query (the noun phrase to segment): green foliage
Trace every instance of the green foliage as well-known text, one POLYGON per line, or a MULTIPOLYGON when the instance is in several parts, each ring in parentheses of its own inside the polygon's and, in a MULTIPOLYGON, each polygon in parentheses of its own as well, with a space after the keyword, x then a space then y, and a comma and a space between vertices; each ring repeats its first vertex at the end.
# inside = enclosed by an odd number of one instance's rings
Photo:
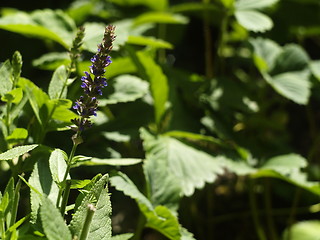
POLYGON ((11 160, 20 156, 30 151, 38 146, 37 144, 33 144, 31 145, 19 146, 9 150, 5 152, 0 154, 0 160, 11 160))
POLYGON ((284 239, 288 238, 289 235, 290 237, 290 239, 295 240, 303 240, 301 239, 308 240, 314 240, 319 239, 319 234, 320 222, 316 220, 312 221, 308 221, 300 222, 295 224, 284 232, 284 236, 283 237, 284 239))

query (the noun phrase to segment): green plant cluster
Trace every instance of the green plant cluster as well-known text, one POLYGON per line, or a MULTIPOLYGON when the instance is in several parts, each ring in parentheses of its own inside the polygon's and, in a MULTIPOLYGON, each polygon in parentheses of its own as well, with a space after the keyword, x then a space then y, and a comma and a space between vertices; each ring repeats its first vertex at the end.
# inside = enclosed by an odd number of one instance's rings
POLYGON ((205 0, 199 1, 153 0, 75 0, 67 3, 43 1, 48 6, 8 6, 0 8, 0 98, 0 239, 99 240, 153 239, 188 240, 238 239, 249 240, 320 240, 320 177, 319 152, 320 138, 319 120, 320 87, 319 0, 205 0), (96 117, 92 117, 93 126, 82 133, 82 140, 75 144, 71 139, 73 134, 71 120, 78 117, 72 107, 83 91, 80 78, 91 64, 90 59, 95 53, 103 37, 105 27, 110 24, 116 27, 110 66, 106 70, 107 85, 103 90, 96 117))

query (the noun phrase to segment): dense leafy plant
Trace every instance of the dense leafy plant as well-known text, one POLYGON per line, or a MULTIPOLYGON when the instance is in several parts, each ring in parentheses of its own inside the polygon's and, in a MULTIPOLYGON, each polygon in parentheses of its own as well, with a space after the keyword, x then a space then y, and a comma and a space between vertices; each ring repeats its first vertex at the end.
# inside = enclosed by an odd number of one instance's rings
POLYGON ((311 13, 320 9, 317 0, 302 1, 296 0, 208 0, 198 1, 136 0, 75 0, 69 6, 55 5, 28 11, 10 6, 1 8, 0 33, 2 39, 13 37, 19 42, 18 46, 11 42, 2 43, 8 52, 0 66, 1 125, 0 148, 1 193, 0 198, 0 239, 129 239, 260 239, 319 239, 319 225, 320 169, 318 161, 319 132, 317 124, 320 69, 315 38, 319 30, 311 13), (289 14, 293 11, 310 16, 298 21, 289 14), (315 44, 310 48, 306 43, 315 44))

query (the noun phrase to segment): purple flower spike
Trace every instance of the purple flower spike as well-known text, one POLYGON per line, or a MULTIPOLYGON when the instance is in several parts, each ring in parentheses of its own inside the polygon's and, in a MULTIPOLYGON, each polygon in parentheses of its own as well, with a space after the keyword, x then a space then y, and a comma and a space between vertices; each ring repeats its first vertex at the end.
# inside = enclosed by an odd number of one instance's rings
POLYGON ((73 107, 77 112, 80 117, 72 120, 73 123, 77 126, 76 131, 82 131, 87 128, 91 127, 92 124, 90 120, 90 116, 97 116, 97 111, 98 103, 97 96, 102 96, 102 89, 107 86, 107 80, 104 76, 106 70, 104 69, 112 63, 111 58, 109 55, 113 47, 113 42, 116 36, 114 35, 115 27, 111 25, 106 27, 102 43, 98 45, 98 49, 96 54, 90 60, 92 64, 89 68, 90 68, 90 72, 85 71, 85 76, 82 76, 81 81, 82 81, 81 88, 83 88, 85 95, 80 97, 80 99, 76 101, 73 107))

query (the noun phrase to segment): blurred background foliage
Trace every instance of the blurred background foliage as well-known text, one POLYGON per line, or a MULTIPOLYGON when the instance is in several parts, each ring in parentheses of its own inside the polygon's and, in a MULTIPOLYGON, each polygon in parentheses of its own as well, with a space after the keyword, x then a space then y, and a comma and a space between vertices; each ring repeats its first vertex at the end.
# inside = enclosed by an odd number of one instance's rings
MULTIPOLYGON (((179 218, 179 223, 198 239, 291 239, 296 240, 317 239, 320 234, 319 222, 320 176, 319 156, 320 132, 319 125, 320 83, 320 2, 316 0, 188 0, 94 0, 16 1, 2 0, 0 24, 0 62, 8 60, 17 49, 23 57, 22 76, 31 80, 46 92, 53 71, 62 64, 69 64, 67 52, 78 26, 85 25, 86 31, 81 59, 77 66, 78 78, 69 85, 67 98, 73 101, 82 93, 78 79, 90 64, 90 59, 102 37, 104 25, 115 24, 117 37, 112 55, 113 62, 107 70, 109 85, 105 90, 95 125, 84 136, 85 141, 78 149, 79 154, 101 158, 126 158, 133 157, 145 159, 143 164, 128 167, 94 166, 84 166, 74 169, 72 173, 76 178, 91 178, 98 172, 123 171, 147 197, 154 207, 162 205, 168 207, 179 218)), ((193 239, 190 234, 177 234, 178 238, 160 230, 154 225, 148 223, 148 214, 141 214, 138 222, 139 209, 133 200, 124 196, 122 192, 139 202, 139 196, 128 194, 127 189, 122 189, 119 182, 126 180, 126 176, 116 175, 111 184, 120 192, 112 188, 113 228, 114 233, 135 232, 135 239, 193 239)), ((70 131, 64 131, 67 123, 40 132, 37 124, 30 126, 28 141, 67 151, 71 148, 70 131)), ((33 114, 31 106, 26 105, 17 126, 27 123, 33 114)), ((7 173, 3 171, 4 180, 7 173)))

